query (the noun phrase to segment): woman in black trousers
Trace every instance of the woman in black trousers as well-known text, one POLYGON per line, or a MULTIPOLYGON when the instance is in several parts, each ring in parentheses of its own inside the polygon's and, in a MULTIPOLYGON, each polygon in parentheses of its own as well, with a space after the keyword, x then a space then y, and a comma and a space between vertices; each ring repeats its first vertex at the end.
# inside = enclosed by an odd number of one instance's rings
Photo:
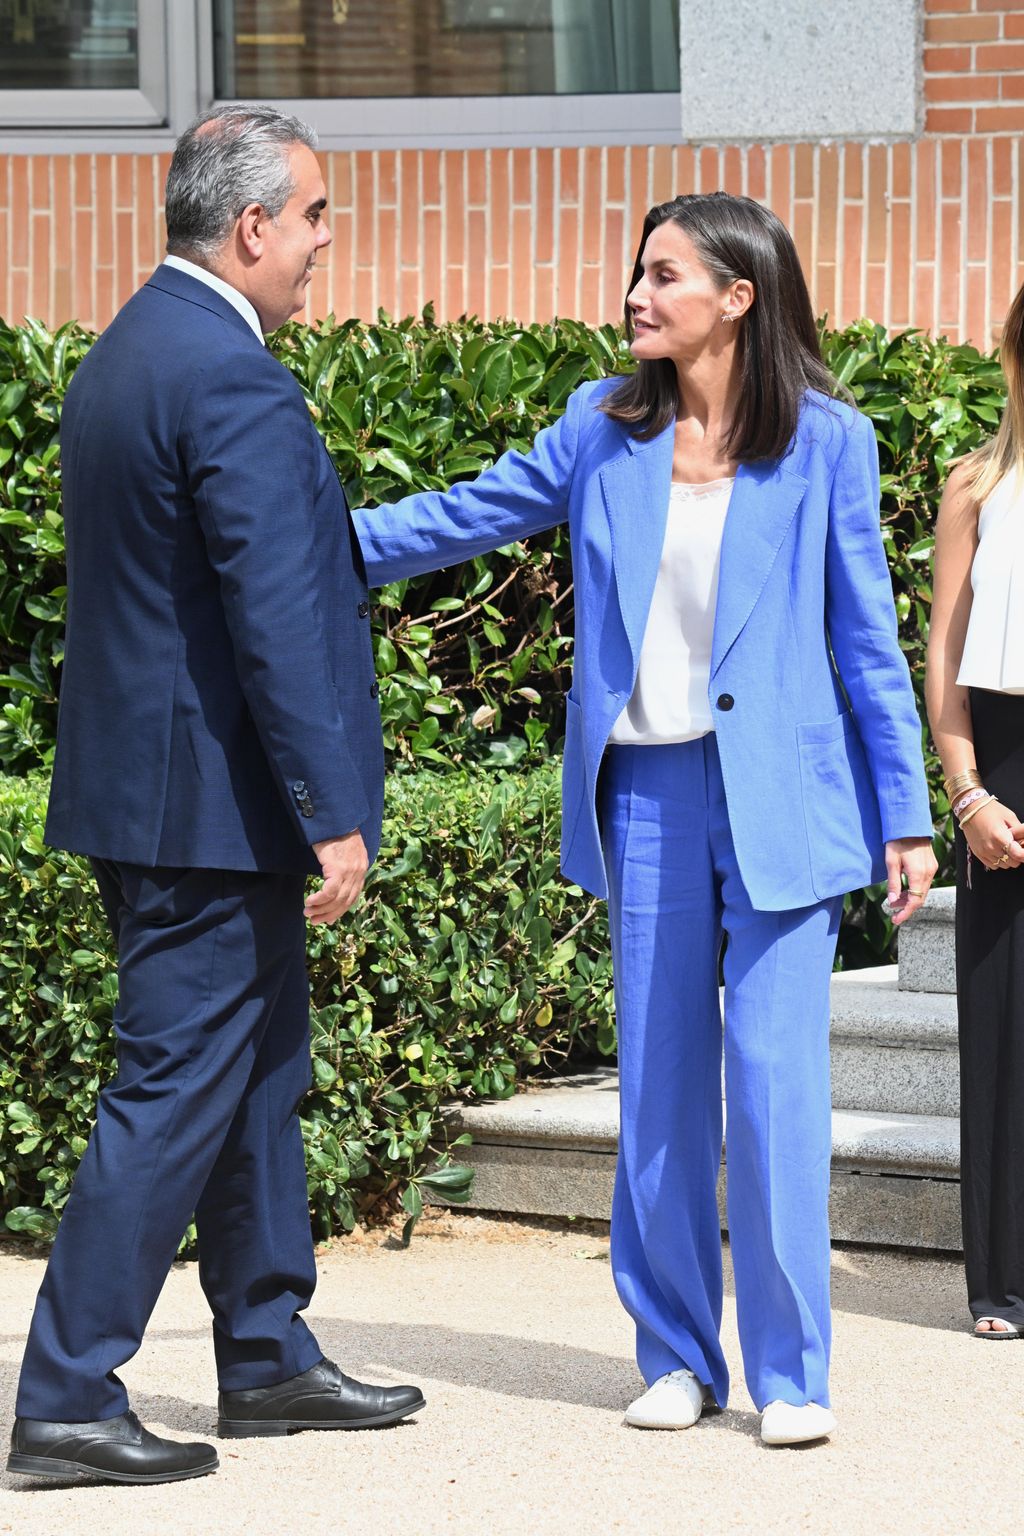
POLYGON ((928 714, 946 778, 946 790, 958 822, 956 940, 961 1086, 961 1193, 967 1288, 976 1337, 995 1342, 1024 1337, 1024 872, 1024 828, 1016 813, 1024 809, 1024 287, 1008 313, 1001 349, 1009 399, 997 436, 953 468, 943 496, 936 529, 935 574, 927 676, 928 714))

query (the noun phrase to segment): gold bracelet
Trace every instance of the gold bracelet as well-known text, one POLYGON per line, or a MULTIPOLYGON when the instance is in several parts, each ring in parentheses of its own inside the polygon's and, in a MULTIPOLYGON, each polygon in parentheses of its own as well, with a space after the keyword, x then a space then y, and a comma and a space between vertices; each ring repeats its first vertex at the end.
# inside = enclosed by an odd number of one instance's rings
POLYGON ((975 768, 953 775, 948 776, 943 782, 943 786, 948 798, 952 798, 957 792, 968 788, 980 787, 982 783, 982 778, 979 771, 975 768))
POLYGON ((998 796, 990 795, 988 797, 969 809, 958 824, 962 831, 968 822, 983 808, 997 800, 998 796))

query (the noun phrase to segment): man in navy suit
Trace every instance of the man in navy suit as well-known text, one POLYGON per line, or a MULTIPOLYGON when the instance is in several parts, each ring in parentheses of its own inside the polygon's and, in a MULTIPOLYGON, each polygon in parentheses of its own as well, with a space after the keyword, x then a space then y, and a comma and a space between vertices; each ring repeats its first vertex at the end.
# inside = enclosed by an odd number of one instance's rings
POLYGON ((100 1094, 95 1129, 67 1205, 34 1314, 21 1375, 8 1469, 36 1476, 96 1476, 137 1483, 201 1475, 218 1467, 213 1447, 161 1439, 140 1426, 115 1371, 134 1354, 183 1234, 195 1216, 202 1283, 212 1311, 222 1437, 393 1424, 424 1405, 416 1387, 365 1387, 328 1362, 302 1318, 316 1280, 298 1105, 310 1082, 305 922, 334 922, 356 901, 381 834, 383 758, 365 575, 340 484, 295 380, 266 350, 262 339, 302 307, 317 253, 328 244, 324 185, 308 127, 267 107, 235 106, 206 114, 178 141, 165 192, 169 256, 88 353, 69 387, 60 430, 68 563, 68 625, 47 839, 90 857, 119 950, 118 1077, 100 1094), (308 873, 323 881, 303 903, 308 873))

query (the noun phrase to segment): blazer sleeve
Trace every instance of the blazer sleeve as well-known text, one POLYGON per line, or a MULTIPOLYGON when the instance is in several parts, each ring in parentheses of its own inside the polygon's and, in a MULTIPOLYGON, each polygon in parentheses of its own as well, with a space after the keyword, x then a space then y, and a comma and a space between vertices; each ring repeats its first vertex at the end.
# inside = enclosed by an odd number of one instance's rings
POLYGON ((388 505, 355 510, 352 514, 371 587, 442 568, 556 526, 567 519, 569 494, 577 454, 583 391, 576 391, 560 419, 539 433, 529 452, 508 451, 476 479, 455 484, 448 491, 414 494, 388 505))
POLYGON ((209 560, 216 572, 239 681, 269 763, 300 839, 307 844, 351 832, 367 819, 371 810, 350 753, 329 663, 321 591, 323 576, 315 556, 314 511, 318 446, 301 391, 282 366, 265 353, 244 367, 203 369, 197 377, 183 414, 179 441, 209 560), (305 789, 306 816, 299 813, 297 785, 305 789))
POLYGON ((858 413, 848 428, 833 479, 826 550, 826 619, 831 649, 864 749, 879 803, 884 840, 933 836, 922 750, 922 730, 906 660, 900 648, 890 575, 879 527, 880 494, 877 443, 871 421, 858 413))

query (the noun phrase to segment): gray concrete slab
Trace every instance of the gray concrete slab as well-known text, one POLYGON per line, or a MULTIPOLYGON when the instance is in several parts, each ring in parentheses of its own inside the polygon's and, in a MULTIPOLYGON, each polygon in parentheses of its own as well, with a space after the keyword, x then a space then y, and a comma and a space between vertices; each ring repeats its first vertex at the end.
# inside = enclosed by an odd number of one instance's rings
POLYGON ((904 991, 955 994, 955 887, 932 888, 925 904, 910 922, 899 930, 898 941, 899 987, 904 991))
MULTIPOLYGON (((833 1394, 839 1429, 832 1443, 800 1450, 769 1450, 757 1438, 758 1419, 743 1385, 728 1249, 723 1344, 735 1380, 729 1408, 681 1434, 629 1430, 622 1410, 639 1388, 630 1322, 615 1297, 606 1237, 591 1230, 546 1231, 445 1214, 428 1216, 407 1252, 382 1233, 341 1241, 318 1255, 319 1284, 309 1317, 326 1352, 364 1380, 420 1384, 428 1405, 415 1421, 391 1430, 220 1443, 221 1471, 198 1481, 144 1488, 92 1485, 48 1488, 0 1476, 0 1531, 20 1536, 364 1536, 608 1536, 719 1536, 950 1536, 1018 1536, 1024 1484, 1024 1344, 992 1346, 970 1338, 959 1264, 862 1250, 837 1250, 833 1258, 833 1394)), ((215 1423, 215 1386, 208 1314, 194 1264, 172 1270, 140 1355, 123 1370, 135 1407, 151 1426, 182 1438, 210 1437, 215 1423)), ((18 1362, 43 1261, 0 1246, 0 1423, 10 1422, 18 1362)))

